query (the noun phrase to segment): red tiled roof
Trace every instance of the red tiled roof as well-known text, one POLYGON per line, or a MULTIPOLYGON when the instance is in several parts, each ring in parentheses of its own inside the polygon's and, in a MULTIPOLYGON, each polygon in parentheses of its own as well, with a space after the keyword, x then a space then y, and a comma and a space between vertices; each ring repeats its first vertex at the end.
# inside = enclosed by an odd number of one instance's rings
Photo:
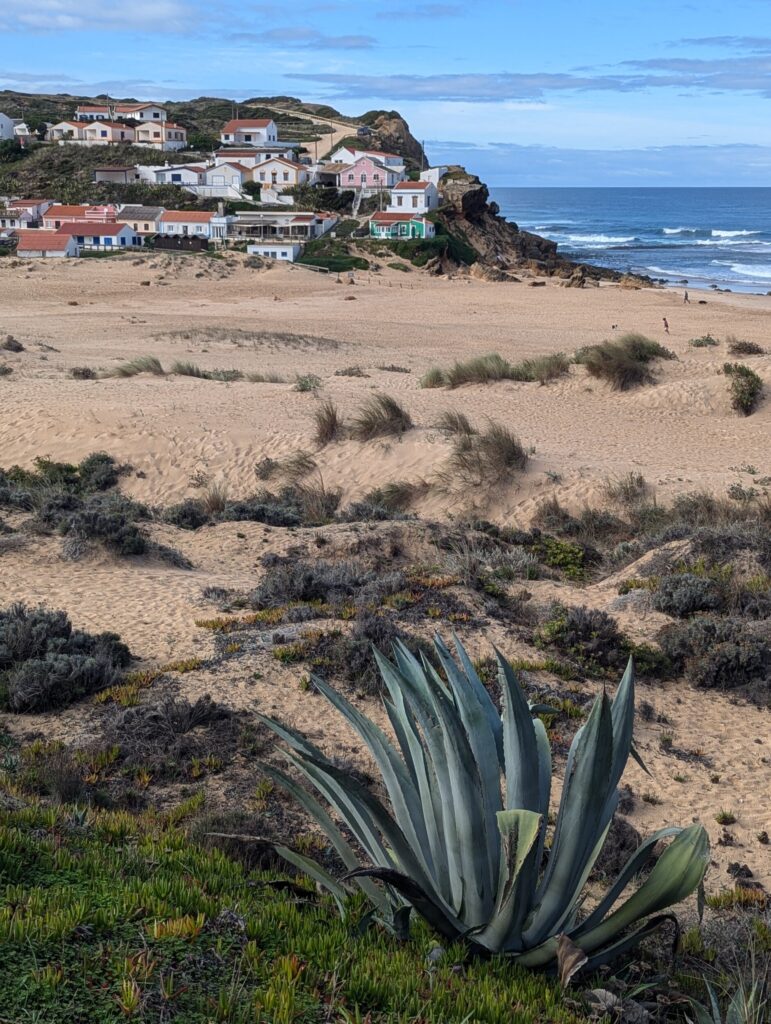
POLYGON ((116 104, 114 109, 117 111, 133 111, 152 107, 156 107, 159 109, 163 109, 159 104, 153 103, 138 103, 136 104, 116 104))
POLYGON ((120 233, 125 229, 133 230, 129 225, 122 223, 91 221, 73 221, 63 223, 56 231, 57 234, 102 236, 114 236, 120 233))
POLYGON ((158 122, 166 129, 170 129, 186 131, 186 128, 173 122, 158 122))
POLYGON ((422 190, 428 188, 430 183, 426 181, 401 181, 394 186, 394 189, 407 191, 412 190, 422 190))
POLYGON ((71 236, 59 231, 37 230, 19 230, 14 234, 18 240, 17 249, 49 249, 62 252, 66 247, 67 238, 71 236))
POLYGON ((12 200, 6 203, 8 208, 18 207, 23 208, 40 205, 50 201, 46 199, 41 199, 24 199, 12 200))
POLYGON ((201 211, 170 211, 166 210, 163 214, 160 220, 167 223, 208 223, 215 214, 211 212, 201 211))
POLYGON ((81 105, 76 108, 76 112, 102 112, 106 111, 109 112, 109 107, 105 105, 81 105))
POLYGON ((133 131, 132 127, 125 124, 111 121, 98 121, 80 126, 85 130, 94 130, 106 127, 118 130, 128 131, 129 130, 133 131))
POLYGON ((250 172, 254 169, 244 165, 236 161, 231 161, 229 160, 205 169, 208 171, 216 171, 218 167, 230 167, 235 168, 243 172, 250 172))
POLYGON ((266 128, 272 123, 272 119, 237 119, 227 122, 222 129, 222 133, 229 134, 244 130, 266 128))
POLYGON ((54 205, 49 208, 44 215, 44 219, 53 218, 64 220, 76 220, 80 217, 84 216, 89 207, 85 205, 54 205))

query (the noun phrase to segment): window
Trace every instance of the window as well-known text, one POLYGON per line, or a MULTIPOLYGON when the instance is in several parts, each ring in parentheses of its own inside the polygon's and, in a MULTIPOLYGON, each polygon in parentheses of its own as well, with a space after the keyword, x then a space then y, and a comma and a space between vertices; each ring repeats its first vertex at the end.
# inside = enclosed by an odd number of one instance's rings
POLYGON ((182 178, 181 174, 177 173, 172 173, 171 176, 171 182, 181 182, 182 178))
POLYGON ((400 194, 398 197, 397 195, 397 206, 401 207, 402 205, 403 207, 403 198, 400 194))
POLYGON ((374 181, 380 181, 380 177, 379 173, 374 173, 373 176, 374 181))
POLYGON ((266 176, 264 171, 260 171, 262 172, 259 172, 259 179, 262 183, 266 180, 266 176))
POLYGON ((106 138, 108 133, 104 130, 101 130, 99 134, 100 134, 100 137, 106 138))
POLYGON ((417 208, 419 204, 419 197, 417 196, 413 196, 412 199, 412 206, 413 208, 417 208))
POLYGON ((288 256, 288 252, 286 251, 281 251, 281 257, 283 258, 287 258, 288 256))
POLYGON ((245 134, 244 137, 245 141, 250 142, 252 141, 252 135, 250 134, 245 134))
POLYGON ((152 117, 155 119, 160 119, 160 113, 156 111, 157 112, 153 112, 152 117))
POLYGON ((160 134, 161 133, 156 131, 154 132, 153 133, 153 138, 155 138, 157 139, 161 137, 160 134))
POLYGON ((349 182, 353 182, 355 179, 355 178, 354 174, 350 173, 352 174, 348 174, 348 180, 349 182))
POLYGON ((286 181, 284 182, 289 181, 289 174, 288 172, 284 172, 283 175, 283 180, 286 181))

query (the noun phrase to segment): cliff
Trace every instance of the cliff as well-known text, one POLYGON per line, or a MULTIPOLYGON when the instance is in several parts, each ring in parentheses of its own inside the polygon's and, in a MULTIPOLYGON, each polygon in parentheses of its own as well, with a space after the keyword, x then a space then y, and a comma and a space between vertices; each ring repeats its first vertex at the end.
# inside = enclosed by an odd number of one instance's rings
MULTIPOLYGON (((539 276, 560 277, 568 286, 579 287, 605 280, 626 282, 631 288, 653 284, 649 279, 620 274, 614 271, 568 260, 558 253, 557 243, 520 229, 517 224, 500 217, 498 205, 490 201, 488 188, 476 175, 470 174, 461 167, 452 167, 440 181, 439 189, 442 203, 437 220, 449 234, 462 238, 476 253, 478 263, 474 274, 493 280, 503 280, 513 271, 528 271, 539 276)), ((443 269, 447 269, 446 260, 443 269)))

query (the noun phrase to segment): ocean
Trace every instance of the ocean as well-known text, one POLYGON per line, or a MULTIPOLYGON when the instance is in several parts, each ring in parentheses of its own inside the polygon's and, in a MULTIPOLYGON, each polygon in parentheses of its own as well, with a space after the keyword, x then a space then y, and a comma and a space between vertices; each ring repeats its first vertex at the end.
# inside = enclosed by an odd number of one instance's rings
POLYGON ((522 228, 558 242, 563 256, 617 270, 646 274, 667 284, 686 284, 693 289, 718 288, 741 292, 762 293, 771 292, 771 188, 490 188, 491 198, 499 205, 502 215, 522 228))

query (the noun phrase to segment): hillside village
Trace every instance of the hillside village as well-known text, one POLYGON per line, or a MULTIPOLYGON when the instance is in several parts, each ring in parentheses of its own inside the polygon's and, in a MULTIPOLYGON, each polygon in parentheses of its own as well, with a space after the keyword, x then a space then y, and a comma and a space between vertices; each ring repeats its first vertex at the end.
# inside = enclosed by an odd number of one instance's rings
MULTIPOLYGON (((180 191, 180 208, 134 203, 65 203, 57 195, 0 197, 0 247, 21 258, 70 257, 151 247, 175 251, 198 251, 245 243, 247 251, 263 258, 288 261, 298 260, 307 244, 328 234, 334 238, 343 210, 353 219, 346 222, 346 233, 382 240, 433 239, 436 233, 432 215, 440 205, 440 182, 448 168, 409 168, 405 156, 368 147, 370 129, 361 126, 321 159, 311 154, 302 141, 280 139, 276 121, 270 118, 233 118, 222 124, 217 147, 207 155, 183 162, 125 163, 119 156, 129 147, 142 147, 166 154, 188 149, 188 129, 170 120, 165 106, 155 103, 77 104, 73 118, 45 125, 44 143, 51 147, 103 147, 105 162, 92 170, 93 184, 170 186, 180 191), (309 189, 338 193, 340 211, 319 209, 319 202, 298 202, 298 192, 309 189), (217 209, 186 209, 192 197, 203 202, 215 201, 217 209)), ((32 143, 27 124, 0 114, 3 137, 27 148, 32 143)))

